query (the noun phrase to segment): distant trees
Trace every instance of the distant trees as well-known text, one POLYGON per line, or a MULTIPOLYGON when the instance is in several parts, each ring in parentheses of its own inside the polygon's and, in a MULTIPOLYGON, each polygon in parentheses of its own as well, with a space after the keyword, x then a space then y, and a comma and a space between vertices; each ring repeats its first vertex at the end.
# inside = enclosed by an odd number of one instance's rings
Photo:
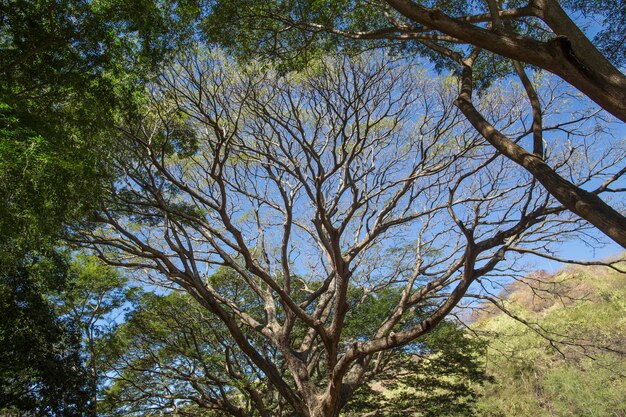
POLYGON ((388 362, 374 379, 357 390, 351 401, 346 405, 345 414, 350 417, 369 416, 401 417, 410 415, 430 417, 445 416, 454 417, 482 415, 474 408, 480 397, 478 391, 481 385, 491 379, 485 374, 484 357, 486 344, 481 340, 471 335, 451 322, 443 322, 432 332, 415 343, 399 350, 388 357, 388 362))
MULTIPOLYGON (((222 57, 188 55, 151 85, 151 99, 141 118, 126 120, 115 156, 120 180, 113 183, 102 200, 95 223, 78 231, 71 239, 96 253, 109 264, 143 271, 177 284, 193 296, 229 333, 239 350, 297 416, 336 416, 358 388, 373 378, 387 356, 432 331, 469 292, 472 284, 500 276, 513 266, 519 252, 544 252, 585 226, 563 214, 564 208, 541 189, 534 178, 502 157, 467 124, 451 102, 458 93, 455 79, 434 80, 406 61, 381 55, 318 61, 303 73, 280 76, 264 66, 239 67, 222 57), (379 299, 391 302, 379 317, 370 321, 367 332, 355 335, 348 331, 349 318, 365 303, 379 299), (209 277, 223 265, 236 272, 225 287, 214 284, 209 277), (351 287, 362 291, 359 299, 350 298, 351 287), (399 296, 387 297, 390 290, 399 296)), ((580 122, 561 122, 557 115, 563 86, 546 85, 545 131, 568 130, 570 144, 557 144, 544 156, 580 186, 610 171, 624 156, 620 153, 593 150, 594 137, 603 131, 591 114, 581 113, 580 122)), ((507 100, 496 101, 486 94, 481 104, 497 128, 522 140, 528 129, 520 123, 522 90, 512 90, 507 100)))

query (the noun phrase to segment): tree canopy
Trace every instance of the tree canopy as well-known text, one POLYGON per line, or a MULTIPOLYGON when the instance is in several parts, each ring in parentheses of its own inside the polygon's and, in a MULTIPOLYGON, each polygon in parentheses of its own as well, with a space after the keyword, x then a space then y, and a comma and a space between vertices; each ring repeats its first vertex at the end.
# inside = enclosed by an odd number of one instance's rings
MULTIPOLYGON (((623 201, 626 152, 618 124, 626 120, 624 6, 618 1, 495 0, 361 1, 294 0, 230 1, 15 0, 0 3, 0 305, 4 320, 0 328, 0 410, 45 416, 160 413, 200 415, 337 417, 343 413, 440 415, 443 400, 448 414, 474 415, 478 393, 491 389, 481 356, 484 345, 451 319, 477 301, 491 303, 555 347, 584 346, 514 312, 491 292, 524 274, 527 258, 572 262, 557 253, 564 243, 576 238, 593 247, 604 241, 597 231, 626 248, 626 220, 623 201)), ((532 288, 541 294, 548 277, 540 275, 532 288)), ((587 261, 621 272, 621 263, 587 261)))
MULTIPOLYGON (((96 221, 76 231, 71 241, 94 252, 111 265, 149 272, 153 280, 161 278, 185 289, 225 326, 239 349, 296 414, 307 416, 337 415, 389 353, 430 333, 471 291, 472 283, 490 281, 515 267, 519 254, 543 252, 569 236, 577 236, 589 227, 572 218, 530 176, 503 157, 470 126, 448 98, 456 96, 458 85, 452 78, 434 79, 424 76, 417 64, 382 54, 320 59, 303 72, 281 75, 261 63, 242 68, 222 54, 187 53, 151 85, 151 99, 139 118, 130 118, 122 125, 115 162, 123 180, 110 184, 96 221), (350 334, 348 322, 369 299, 390 301, 389 307, 360 334, 350 334), (210 280, 211 272, 225 265, 236 273, 225 287, 210 280), (352 303, 349 288, 358 288, 364 295, 352 303), (398 298, 388 298, 390 289, 402 295, 398 298)), ((577 173, 571 180, 580 186, 611 171, 624 155, 595 148, 602 120, 584 111, 576 125, 562 124, 559 115, 564 109, 559 97, 569 89, 559 84, 546 87, 545 131, 567 129, 577 151, 555 145, 545 156, 560 169, 577 173)), ((481 105, 503 131, 522 140, 526 135, 522 117, 522 86, 504 102, 484 93, 481 105)))
POLYGON ((626 51, 623 41, 623 23, 626 10, 619 1, 594 1, 590 2, 543 0, 519 1, 467 1, 445 0, 413 1, 403 0, 375 1, 277 0, 260 3, 252 1, 239 2, 225 0, 210 7, 206 32, 214 39, 242 54, 264 54, 282 59, 301 61, 315 54, 316 50, 337 46, 362 49, 375 44, 392 45, 411 53, 417 52, 428 56, 441 66, 456 65, 454 54, 466 54, 469 46, 484 49, 495 54, 484 57, 493 65, 481 72, 481 76, 490 78, 513 70, 511 63, 498 57, 524 62, 555 73, 582 91, 618 118, 625 119, 624 98, 625 76, 617 69, 625 63, 626 51), (583 32, 592 20, 598 28, 591 42, 583 32), (580 25, 569 17, 568 13, 577 15, 580 25))
POLYGON ((110 174, 106 164, 114 117, 118 111, 131 112, 138 92, 142 90, 141 80, 172 51, 182 46, 191 32, 190 27, 184 20, 194 15, 196 9, 191 5, 146 1, 129 3, 124 1, 89 1, 79 0, 61 1, 43 0, 39 1, 3 1, 0 5, 0 121, 0 191, 3 197, 0 207, 0 229, 2 253, 16 253, 22 245, 24 252, 57 238, 63 224, 84 216, 94 206, 100 184, 110 174))
MULTIPOLYGON (((526 2, 470 1, 425 1, 415 2, 407 0, 372 1, 306 1, 239 2, 222 1, 210 8, 208 35, 242 56, 267 56, 300 67, 323 50, 365 50, 372 47, 385 46, 401 51, 405 57, 419 54, 432 60, 439 69, 453 68, 464 82, 455 103, 480 134, 501 153, 525 168, 566 208, 592 224, 626 249, 626 217, 597 196, 599 189, 591 190, 578 187, 544 161, 543 110, 532 79, 526 73, 525 64, 552 72, 571 84, 617 118, 626 121, 626 77, 615 65, 623 65, 625 50, 621 28, 626 9, 620 2, 561 2, 554 0, 534 0, 526 2), (527 91, 529 110, 533 116, 532 132, 534 139, 533 147, 521 147, 495 127, 493 121, 480 112, 472 96, 476 86, 488 85, 495 79, 511 73, 517 75, 527 91), (566 11, 581 14, 601 27, 595 38, 595 45, 566 11)), ((607 180, 607 187, 625 173, 619 170, 615 178, 607 180)))

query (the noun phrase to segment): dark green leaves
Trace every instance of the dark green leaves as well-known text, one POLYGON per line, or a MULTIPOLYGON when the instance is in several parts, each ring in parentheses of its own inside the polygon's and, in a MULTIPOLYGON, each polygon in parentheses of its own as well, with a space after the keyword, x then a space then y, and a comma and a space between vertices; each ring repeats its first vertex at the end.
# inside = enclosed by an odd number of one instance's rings
POLYGON ((0 262, 0 335, 0 412, 11 410, 20 413, 31 413, 38 416, 82 416, 88 400, 85 372, 80 355, 80 334, 72 322, 60 317, 45 294, 57 290, 64 285, 67 274, 67 266, 63 259, 53 255, 36 257, 16 266, 0 262))

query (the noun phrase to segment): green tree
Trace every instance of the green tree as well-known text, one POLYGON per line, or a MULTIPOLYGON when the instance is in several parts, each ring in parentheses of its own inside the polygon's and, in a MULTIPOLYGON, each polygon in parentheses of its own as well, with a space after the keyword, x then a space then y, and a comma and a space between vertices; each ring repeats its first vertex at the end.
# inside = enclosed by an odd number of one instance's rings
POLYGON ((103 181, 110 175, 106 164, 113 122, 117 112, 131 112, 142 81, 157 64, 165 59, 170 51, 183 44, 190 32, 186 19, 195 14, 196 8, 192 3, 175 3, 145 0, 140 2, 69 0, 5 0, 0 3, 0 160, 0 237, 0 251, 3 255, 23 253, 44 244, 53 245, 64 224, 83 216, 91 209, 103 181))
POLYGON ((94 258, 81 256, 71 259, 66 254, 53 252, 36 256, 31 254, 23 258, 23 263, 16 266, 14 260, 3 266, 0 284, 0 309, 3 319, 0 334, 0 356, 2 363, 0 370, 0 410, 11 410, 29 414, 51 416, 96 415, 98 383, 101 377, 96 340, 111 330, 112 321, 131 300, 134 290, 128 287, 126 279, 110 267, 97 262, 94 258))
POLYGON ((59 239, 68 224, 83 218, 93 210, 102 185, 113 178, 108 163, 114 118, 132 112, 143 88, 141 82, 169 53, 184 42, 189 33, 186 18, 196 14, 194 2, 173 4, 159 1, 3 0, 0 4, 0 263, 2 277, 2 315, 8 319, 2 336, 3 376, 9 399, 3 405, 18 401, 23 412, 46 413, 87 413, 83 394, 94 391, 83 386, 90 377, 82 371, 81 357, 85 351, 80 349, 85 326, 77 317, 71 317, 60 311, 60 299, 77 272, 68 270, 63 252, 58 246, 59 239), (60 266, 53 268, 39 268, 51 262, 60 266), (24 386, 27 391, 12 391, 17 386, 24 386))
MULTIPOLYGON (((551 71, 582 91, 616 117, 626 121, 626 77, 617 69, 626 62, 623 32, 626 9, 619 0, 604 0, 585 2, 566 0, 497 1, 493 0, 431 0, 419 1, 397 0, 364 1, 330 0, 274 0, 265 2, 221 0, 210 9, 206 31, 210 36, 242 54, 259 54, 300 62, 315 55, 316 50, 338 46, 351 48, 357 42, 363 43, 359 49, 374 45, 392 45, 410 52, 418 52, 431 58, 441 67, 454 62, 452 55, 475 47, 484 49, 494 54, 488 60, 502 63, 512 59, 551 71), (584 35, 585 19, 593 20, 600 28, 591 42, 584 35), (567 13, 584 15, 575 23, 567 13)), ((489 72, 513 68, 509 65, 494 65, 489 72)))
POLYGON ((83 416, 89 400, 86 373, 82 363, 80 332, 72 321, 60 316, 54 305, 46 295, 60 290, 65 284, 68 273, 68 266, 64 258, 54 255, 31 257, 20 264, 2 265, 0 272, 0 313, 2 317, 0 324, 0 412, 14 412, 25 415, 48 416, 83 416))

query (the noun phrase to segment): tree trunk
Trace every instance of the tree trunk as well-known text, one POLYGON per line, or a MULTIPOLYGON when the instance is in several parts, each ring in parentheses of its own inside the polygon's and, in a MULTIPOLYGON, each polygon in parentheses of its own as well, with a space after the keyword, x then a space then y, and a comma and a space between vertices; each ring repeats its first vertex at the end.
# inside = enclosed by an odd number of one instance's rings
MULTIPOLYGON (((622 121, 626 122, 626 77, 607 60, 582 33, 578 34, 578 28, 572 23, 569 31, 562 30, 568 35, 560 35, 548 43, 550 51, 553 56, 553 62, 548 64, 544 68, 560 77, 579 90, 601 107, 622 121)), ((564 21, 557 17, 552 20, 563 23, 564 21)), ((563 12, 561 16, 568 17, 563 12)), ((526 61, 532 64, 531 60, 526 61)))
POLYGON ((534 0, 527 8, 533 15, 545 21, 558 37, 546 43, 515 34, 502 34, 476 26, 464 21, 451 18, 440 11, 421 6, 410 0, 387 0, 388 4, 407 18, 428 27, 446 34, 467 43, 506 57, 540 67, 557 75, 578 89, 604 109, 626 123, 626 77, 606 59, 584 35, 557 3, 551 0, 534 0))
POLYGON ((626 249, 626 218, 594 194, 579 188, 562 177, 551 168, 538 156, 528 152, 502 134, 487 122, 468 99, 460 97, 455 103, 470 122, 484 138, 506 157, 512 160, 524 168, 536 178, 546 189, 552 195, 569 210, 586 220, 617 243, 626 249))

